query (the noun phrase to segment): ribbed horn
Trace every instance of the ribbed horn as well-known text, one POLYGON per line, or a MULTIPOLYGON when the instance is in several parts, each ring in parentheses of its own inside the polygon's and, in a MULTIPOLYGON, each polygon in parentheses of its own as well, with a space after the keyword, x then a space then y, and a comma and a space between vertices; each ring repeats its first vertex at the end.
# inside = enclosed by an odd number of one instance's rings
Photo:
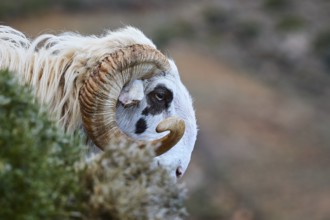
POLYGON ((156 156, 158 156, 168 151, 171 147, 176 145, 182 137, 185 131, 185 124, 183 120, 173 116, 161 121, 155 130, 159 133, 166 131, 167 131, 171 132, 166 136, 158 140, 155 140, 153 144, 157 145, 158 143, 159 147, 156 150, 156 156))
MULTIPOLYGON (((170 67, 168 60, 161 52, 149 46, 136 44, 117 50, 105 57, 86 79, 84 84, 81 88, 79 94, 80 109, 84 127, 89 137, 94 143, 98 147, 103 150, 109 143, 111 138, 125 138, 138 143, 141 148, 149 143, 146 142, 133 140, 121 131, 116 121, 116 107, 119 95, 124 86, 132 80, 139 79, 146 79, 151 77, 155 74, 168 71, 170 67)), ((176 118, 169 118, 161 122, 157 128, 157 132, 170 131, 168 135, 158 140, 150 141, 157 147, 155 150, 157 156, 163 154, 174 146, 181 138, 184 132, 184 124, 183 120, 176 118)))

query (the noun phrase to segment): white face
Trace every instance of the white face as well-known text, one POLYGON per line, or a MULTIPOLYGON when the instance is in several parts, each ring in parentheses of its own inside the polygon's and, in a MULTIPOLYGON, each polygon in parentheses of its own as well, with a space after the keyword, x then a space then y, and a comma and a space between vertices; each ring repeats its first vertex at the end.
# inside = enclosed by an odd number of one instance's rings
POLYGON ((116 115, 119 126, 126 134, 135 139, 144 140, 154 140, 163 137, 165 133, 157 133, 155 130, 158 124, 163 120, 171 116, 176 116, 184 120, 186 125, 186 130, 184 135, 180 141, 172 148, 167 152, 162 155, 155 158, 154 162, 168 169, 171 176, 178 178, 182 176, 186 170, 190 161, 192 151, 196 140, 197 130, 196 121, 191 99, 188 92, 181 82, 176 68, 173 62, 171 62, 172 70, 170 73, 160 74, 148 80, 136 80, 125 87, 122 92, 119 98, 119 102, 116 115))

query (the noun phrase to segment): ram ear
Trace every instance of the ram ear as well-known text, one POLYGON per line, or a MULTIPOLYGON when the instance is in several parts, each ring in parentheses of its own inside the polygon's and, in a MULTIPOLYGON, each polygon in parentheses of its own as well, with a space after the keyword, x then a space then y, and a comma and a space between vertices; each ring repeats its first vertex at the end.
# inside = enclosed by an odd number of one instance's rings
POLYGON ((125 107, 130 107, 128 106, 136 105, 143 99, 144 95, 144 90, 143 81, 141 80, 134 80, 124 87, 120 94, 118 101, 125 107))

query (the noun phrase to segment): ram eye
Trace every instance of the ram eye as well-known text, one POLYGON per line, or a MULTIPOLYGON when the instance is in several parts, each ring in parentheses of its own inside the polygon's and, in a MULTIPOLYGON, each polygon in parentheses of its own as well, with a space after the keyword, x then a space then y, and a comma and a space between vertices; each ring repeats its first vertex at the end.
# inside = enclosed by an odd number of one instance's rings
POLYGON ((147 115, 149 114, 154 115, 161 114, 163 111, 168 109, 173 99, 173 92, 167 88, 162 84, 160 84, 155 87, 153 91, 149 92, 147 96, 147 101, 148 107, 145 108, 142 113, 143 115, 147 115))
POLYGON ((163 101, 165 96, 164 95, 163 93, 155 93, 155 98, 159 101, 163 101))

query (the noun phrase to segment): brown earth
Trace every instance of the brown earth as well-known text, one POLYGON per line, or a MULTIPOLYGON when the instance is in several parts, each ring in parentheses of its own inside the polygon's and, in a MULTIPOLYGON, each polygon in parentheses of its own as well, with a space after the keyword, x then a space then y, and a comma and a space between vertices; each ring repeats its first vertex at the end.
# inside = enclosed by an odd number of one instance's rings
MULTIPOLYGON (((275 219, 324 219, 330 215, 330 208, 329 171, 325 168, 330 165, 329 156, 329 149, 325 146, 318 146, 318 134, 315 127, 317 110, 307 102, 299 97, 289 95, 270 87, 266 84, 243 73, 227 66, 220 61, 186 45, 174 45, 170 50, 181 71, 183 80, 190 90, 195 100, 197 116, 200 128, 199 140, 193 158, 191 167, 186 177, 186 181, 195 197, 194 190, 210 190, 208 202, 196 200, 201 207, 209 204, 220 213, 213 215, 204 215, 210 219, 275 219), (235 200, 229 209, 224 211, 219 206, 229 200, 235 200), (246 214, 236 214, 242 212, 246 214)), ((196 204, 192 204, 192 210, 196 210, 196 204)), ((192 213, 192 219, 198 219, 192 213)))

